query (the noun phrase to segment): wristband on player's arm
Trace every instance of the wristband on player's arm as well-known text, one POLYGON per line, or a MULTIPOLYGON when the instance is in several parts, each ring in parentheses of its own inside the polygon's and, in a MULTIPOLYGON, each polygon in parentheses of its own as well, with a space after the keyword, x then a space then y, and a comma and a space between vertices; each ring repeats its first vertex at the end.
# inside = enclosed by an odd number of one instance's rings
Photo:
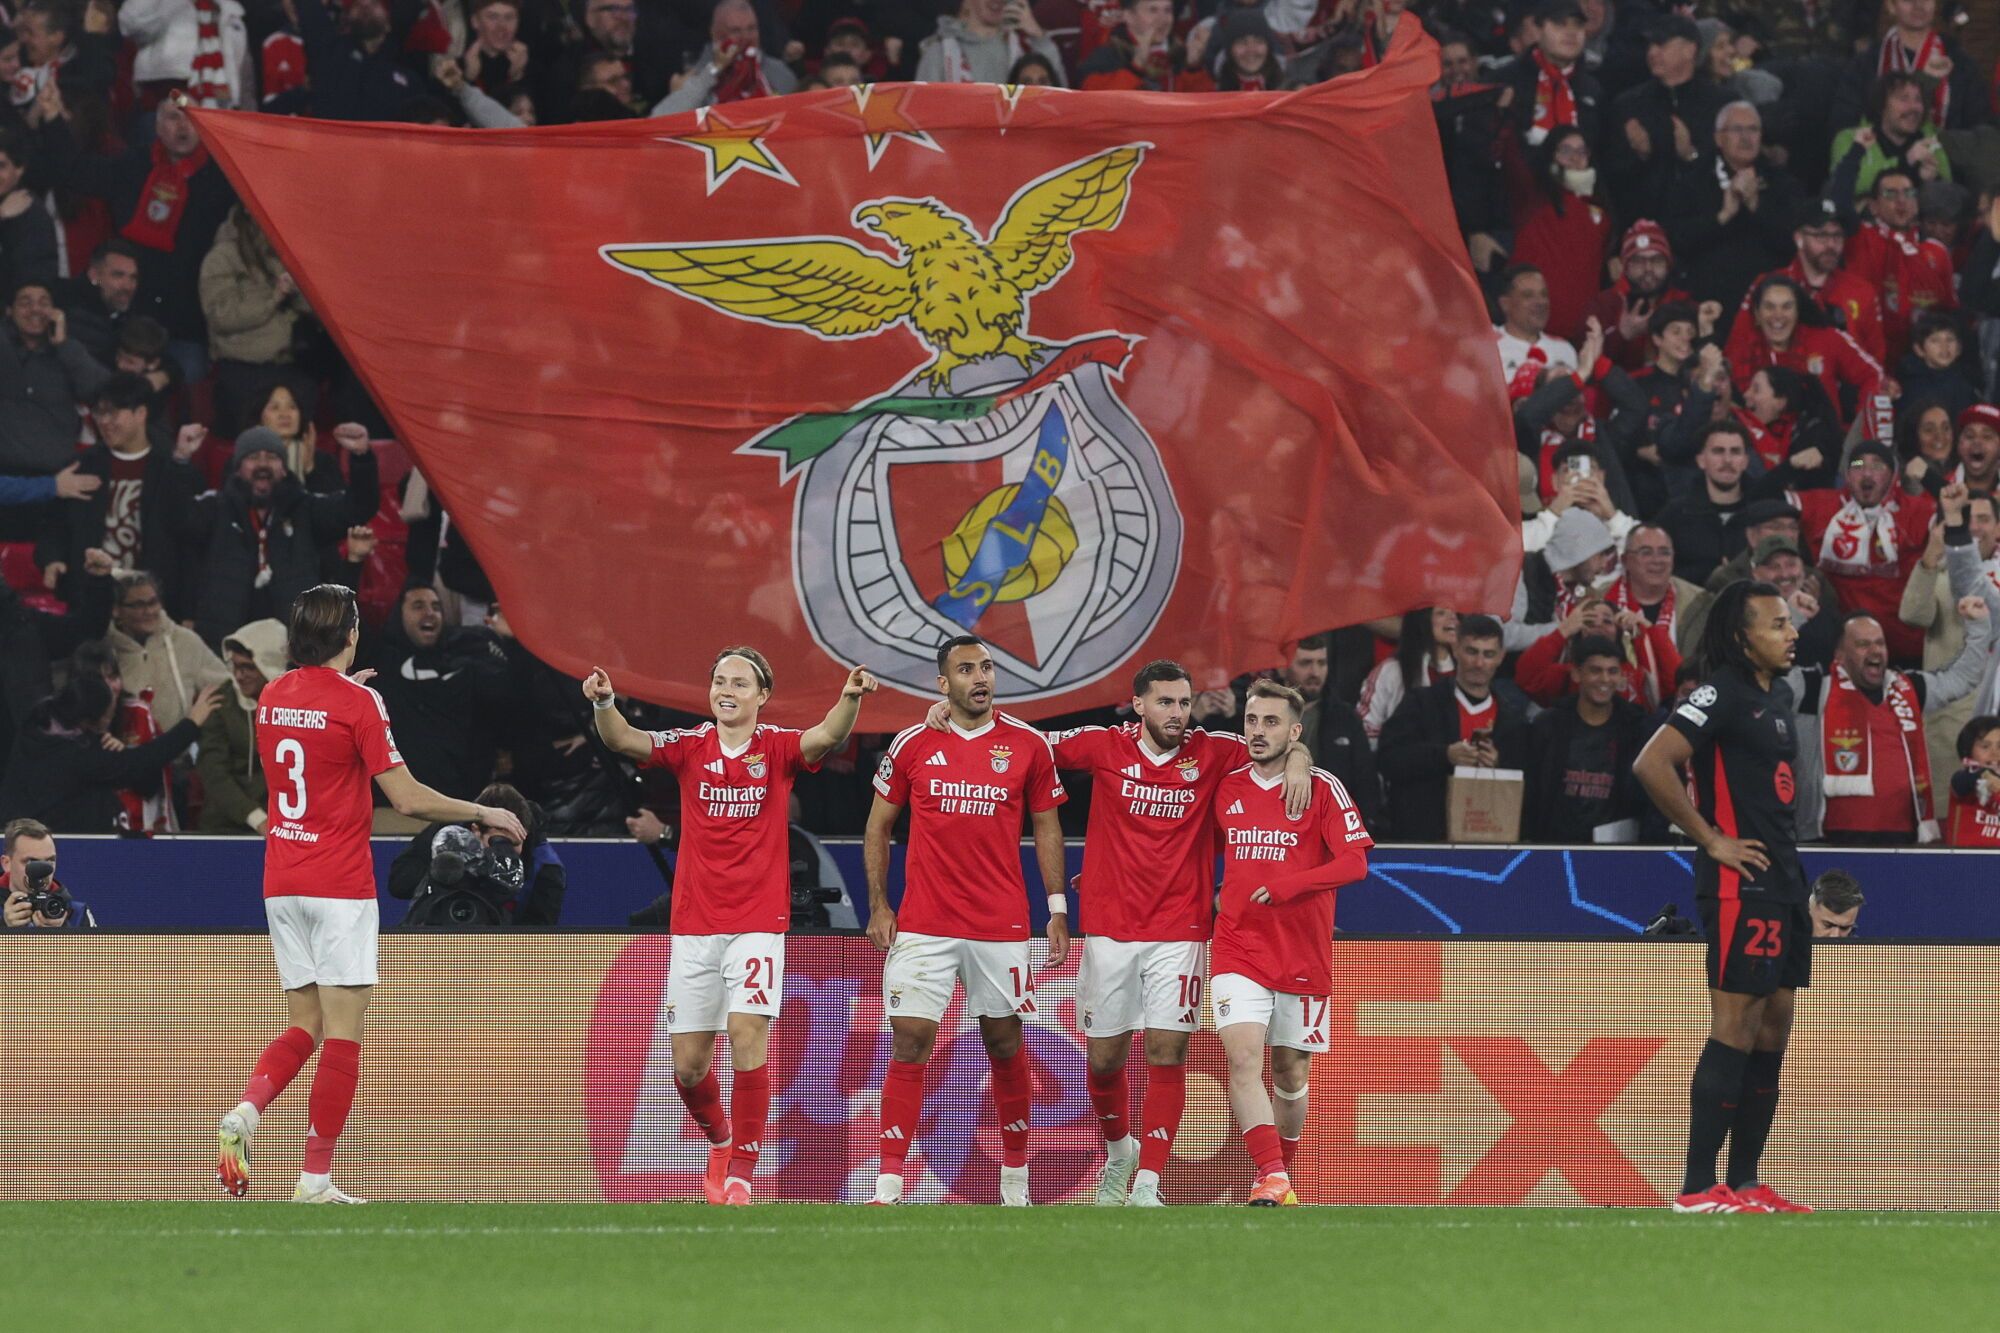
POLYGON ((1066 894, 1049 894, 1047 900, 1048 910, 1051 916, 1060 915, 1067 917, 1068 906, 1066 894))
POLYGON ((602 699, 592 700, 592 707, 594 711, 600 712, 609 711, 615 708, 615 696, 602 699))

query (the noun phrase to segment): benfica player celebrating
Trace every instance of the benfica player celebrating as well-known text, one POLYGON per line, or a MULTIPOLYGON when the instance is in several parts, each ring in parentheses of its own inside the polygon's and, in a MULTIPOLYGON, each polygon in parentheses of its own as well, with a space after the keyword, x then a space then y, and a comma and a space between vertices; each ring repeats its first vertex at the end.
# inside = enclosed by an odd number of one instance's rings
POLYGON ((352 589, 322 584, 301 594, 290 611, 287 654, 299 666, 265 687, 257 702, 255 741, 269 788, 264 891, 271 941, 292 1025, 263 1051, 238 1106, 222 1118, 218 1134, 217 1178, 229 1194, 242 1197, 249 1189, 251 1147, 263 1111, 289 1084, 325 1034, 309 1096, 309 1131, 295 1202, 362 1203, 332 1185, 331 1162, 357 1090, 362 1022, 377 976, 378 912, 369 837, 372 827, 371 777, 401 814, 424 820, 489 826, 524 844, 526 834, 512 813, 443 796, 412 778, 396 749, 382 698, 344 673, 352 663, 358 637, 358 604, 352 589))
POLYGON ((878 686, 862 666, 852 669, 837 702, 820 724, 803 732, 762 724, 758 716, 774 688, 770 665, 754 647, 724 648, 712 666, 709 698, 715 720, 696 728, 656 733, 633 729, 618 711, 609 675, 597 668, 581 687, 592 705, 599 736, 608 747, 649 767, 669 767, 679 781, 682 836, 677 858, 666 1010, 678 1093, 711 1145, 703 1192, 711 1203, 747 1205, 771 1098, 766 1061, 770 1021, 781 1009, 790 895, 788 812, 794 776, 845 745, 857 719, 862 696, 878 686), (734 1075, 731 1109, 726 1116, 713 1060, 717 1033, 728 1031, 734 1075))
MULTIPOLYGON (((1090 772, 1095 785, 1079 885, 1087 911, 1079 994, 1080 1020, 1088 1041, 1088 1091, 1107 1146, 1096 1195, 1097 1205, 1161 1206, 1159 1183, 1185 1108, 1185 1062, 1190 1035, 1198 1025, 1206 943, 1212 931, 1214 846, 1213 797, 1224 776, 1246 762, 1244 738, 1190 727, 1193 697, 1190 674, 1176 661, 1152 661, 1134 676, 1132 705, 1136 720, 1114 728, 1080 727, 1052 737, 1057 767, 1090 772), (1126 1067, 1133 1032, 1144 1029, 1148 1073, 1140 1137, 1132 1137, 1126 1067)), ((1285 758, 1286 813, 1305 811, 1313 789, 1309 751, 1295 742, 1285 758)), ((934 708, 933 725, 945 724, 934 708)))
POLYGON ((1288 814, 1281 790, 1287 752, 1300 735, 1304 701, 1298 691, 1279 683, 1259 680, 1248 689, 1244 725, 1250 763, 1226 775, 1215 795, 1215 818, 1222 845, 1223 881, 1213 943, 1211 1001, 1218 1033, 1229 1063, 1229 1103, 1260 1176, 1249 1198, 1255 1207, 1297 1203, 1288 1169, 1307 1118, 1308 1077, 1312 1053, 1326 1051, 1335 890, 1367 875, 1366 850, 1373 845, 1354 803, 1336 777, 1314 768, 1312 802, 1302 817, 1288 814), (1268 1044, 1277 1111, 1263 1081, 1264 1053, 1268 1044))
MULTIPOLYGON (((921 724, 897 735, 874 778, 877 795, 866 829, 864 853, 870 898, 869 938, 888 954, 883 971, 883 1001, 892 1032, 892 1052, 881 1095, 881 1162, 874 1204, 895 1204, 903 1198, 905 1160, 920 1123, 925 1067, 956 984, 962 983, 992 1065, 992 1088, 1002 1137, 1001 1203, 1029 1205, 1028 1144, 1032 1087, 1020 1015, 1035 1012, 1027 892, 1018 852, 1024 812, 1031 814, 1038 862, 1045 889, 1060 890, 1064 874, 1063 838, 1055 809, 1066 800, 1049 744, 1039 731, 994 709, 995 664, 985 644, 974 636, 958 636, 939 649, 939 687, 949 706, 949 726, 941 733, 921 724), (891 831, 905 806, 912 808, 900 916, 887 899, 891 831)), ((1068 952, 1067 901, 1060 891, 1049 893, 1049 967, 1061 966, 1068 952)))

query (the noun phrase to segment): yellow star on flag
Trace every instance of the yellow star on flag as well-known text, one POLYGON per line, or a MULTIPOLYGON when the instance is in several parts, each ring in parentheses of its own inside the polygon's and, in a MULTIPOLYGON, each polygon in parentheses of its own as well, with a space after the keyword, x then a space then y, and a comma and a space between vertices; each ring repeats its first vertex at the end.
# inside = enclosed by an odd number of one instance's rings
POLYGON ((942 152, 942 148, 910 119, 904 109, 904 102, 915 90, 909 86, 878 91, 868 83, 852 87, 856 106, 849 112, 861 121, 866 143, 868 167, 872 173, 892 139, 901 139, 928 150, 942 152))
POLYGON ((666 137, 665 141, 693 149, 704 154, 706 171, 706 191, 710 196, 739 170, 747 170, 797 187, 798 183, 786 167, 762 142, 762 138, 778 127, 778 119, 732 125, 707 107, 696 111, 699 129, 695 134, 666 137))

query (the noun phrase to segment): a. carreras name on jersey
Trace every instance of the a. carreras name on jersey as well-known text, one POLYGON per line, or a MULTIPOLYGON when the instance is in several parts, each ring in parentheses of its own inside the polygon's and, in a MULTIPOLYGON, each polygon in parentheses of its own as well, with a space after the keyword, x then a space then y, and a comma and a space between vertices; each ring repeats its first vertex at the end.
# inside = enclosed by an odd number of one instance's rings
POLYGON ((1255 828, 1229 828, 1227 832, 1231 858, 1238 861, 1285 861, 1290 849, 1299 847, 1302 835, 1293 831, 1255 828))
POLYGON ((1130 802, 1131 813, 1136 816, 1173 819, 1183 818, 1199 798, 1198 791, 1188 787, 1173 787, 1144 783, 1127 778, 1122 780, 1120 792, 1122 798, 1130 802))
POLYGON ((768 786, 727 786, 701 781, 698 790, 698 799, 707 804, 707 812, 712 818, 753 818, 759 813, 768 791, 768 786))
POLYGON ((316 730, 326 730, 328 723, 328 714, 327 710, 280 708, 260 708, 258 716, 259 725, 265 725, 316 730))

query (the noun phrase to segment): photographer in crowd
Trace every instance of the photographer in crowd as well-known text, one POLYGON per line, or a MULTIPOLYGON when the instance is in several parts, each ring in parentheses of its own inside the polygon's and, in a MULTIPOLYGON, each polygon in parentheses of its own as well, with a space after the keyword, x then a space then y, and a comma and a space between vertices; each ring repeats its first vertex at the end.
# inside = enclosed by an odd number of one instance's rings
POLYGON ((49 828, 31 819, 16 819, 4 827, 4 851, 0 851, 0 922, 7 929, 95 929, 97 922, 86 904, 73 898, 55 876, 57 849, 49 828))
POLYGON ((515 815, 528 835, 525 847, 497 828, 475 824, 430 824, 393 861, 388 877, 388 893, 412 904, 402 924, 409 927, 556 926, 566 890, 566 869, 543 832, 540 811, 509 784, 494 783, 479 793, 477 804, 500 808, 515 815))

